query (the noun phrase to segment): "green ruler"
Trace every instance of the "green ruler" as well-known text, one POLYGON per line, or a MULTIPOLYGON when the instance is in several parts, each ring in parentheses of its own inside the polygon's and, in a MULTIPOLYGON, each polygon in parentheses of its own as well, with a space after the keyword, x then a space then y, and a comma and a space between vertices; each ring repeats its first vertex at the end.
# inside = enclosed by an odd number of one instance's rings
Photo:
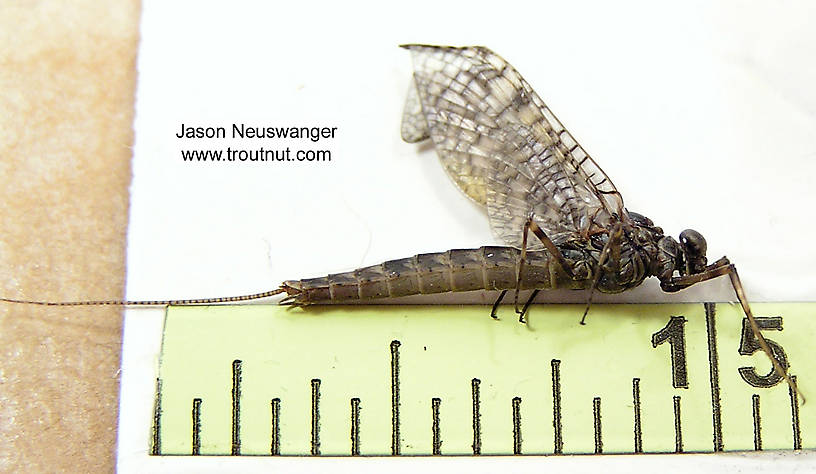
POLYGON ((528 325, 519 324, 510 306, 500 308, 500 321, 492 320, 485 306, 377 306, 289 308, 259 305, 168 308, 166 317, 151 448, 155 455, 486 455, 608 453, 663 453, 816 448, 816 371, 811 354, 816 335, 816 305, 809 303, 751 305, 777 358, 788 365, 802 394, 815 400, 807 405, 772 370, 770 362, 759 348, 738 306, 726 304, 593 305, 586 326, 578 325, 584 305, 538 305, 531 308, 528 325))

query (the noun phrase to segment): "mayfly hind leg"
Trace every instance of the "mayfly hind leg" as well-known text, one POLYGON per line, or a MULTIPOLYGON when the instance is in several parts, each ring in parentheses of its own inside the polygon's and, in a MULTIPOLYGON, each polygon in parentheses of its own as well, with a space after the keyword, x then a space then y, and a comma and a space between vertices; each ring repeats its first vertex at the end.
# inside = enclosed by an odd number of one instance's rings
POLYGON ((791 389, 795 391, 805 404, 806 399, 791 378, 784 366, 775 358, 756 321, 751 310, 736 268, 727 258, 723 257, 707 267, 699 273, 674 277, 661 282, 661 288, 667 292, 675 292, 695 284, 724 275, 728 275, 740 305, 749 322, 754 336, 757 340, 761 348, 769 358, 776 373, 783 377, 791 389))
MULTIPOLYGON (((533 300, 540 290, 534 290, 520 311, 518 303, 524 265, 526 260, 527 249, 528 233, 531 232, 542 242, 548 252, 555 260, 564 272, 572 278, 573 274, 568 263, 556 246, 543 230, 535 222, 531 215, 525 223, 523 231, 521 252, 514 296, 514 303, 515 311, 519 316, 519 322, 524 323, 524 316, 529 308, 533 300)), ((504 295, 503 293, 500 298, 494 306, 494 310, 504 295)))

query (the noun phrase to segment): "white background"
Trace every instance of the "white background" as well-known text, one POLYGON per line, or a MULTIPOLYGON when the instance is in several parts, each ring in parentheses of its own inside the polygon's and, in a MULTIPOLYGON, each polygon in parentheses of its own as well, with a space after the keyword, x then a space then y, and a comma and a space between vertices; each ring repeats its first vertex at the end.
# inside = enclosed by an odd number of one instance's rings
MULTIPOLYGON (((708 239, 710 262, 726 254, 738 267, 750 301, 810 301, 816 288, 813 211, 816 164, 816 7, 807 2, 684 2, 682 7, 659 6, 656 2, 410 2, 370 5, 352 3, 164 2, 145 0, 143 10, 129 240, 127 292, 129 299, 197 298, 251 293, 272 289, 283 280, 319 276, 418 253, 495 244, 485 215, 449 182, 430 147, 403 143, 399 136, 401 108, 411 75, 410 55, 396 45, 409 42, 488 46, 514 65, 617 185, 629 209, 645 214, 673 235, 690 226, 708 239), (175 137, 182 123, 197 126, 338 126, 337 139, 311 142, 180 140, 175 137), (331 163, 184 163, 179 155, 182 148, 223 148, 227 145, 331 149, 331 163)), ((144 459, 162 311, 129 311, 126 321, 120 432, 120 469, 179 468, 186 460, 144 459)), ((424 469, 494 470, 497 462, 514 463, 514 469, 565 468, 580 470, 674 467, 731 468, 751 472, 771 462, 732 456, 604 458, 554 460, 422 463, 424 469)), ((727 281, 713 281, 670 297, 682 301, 732 300, 727 281)), ((630 293, 598 300, 651 302, 668 300, 653 281, 630 293)), ((369 460, 362 465, 346 462, 347 469, 415 469, 410 461, 369 460)), ((317 469, 322 465, 295 459, 276 463, 278 469, 317 469)), ((443 296, 440 301, 492 302, 493 295, 443 296)), ((806 468, 801 457, 787 457, 773 465, 806 468)), ((548 299, 582 301, 584 297, 559 294, 548 299)), ((269 467, 268 460, 241 461, 241 470, 255 463, 269 467)))

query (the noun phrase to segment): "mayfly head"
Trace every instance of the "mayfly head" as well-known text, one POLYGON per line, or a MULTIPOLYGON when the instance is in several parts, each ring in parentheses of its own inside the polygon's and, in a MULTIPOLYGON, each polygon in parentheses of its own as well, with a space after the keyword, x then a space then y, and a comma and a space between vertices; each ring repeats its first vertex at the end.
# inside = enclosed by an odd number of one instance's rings
POLYGON ((703 236, 699 232, 687 229, 680 233, 679 242, 670 236, 661 236, 657 243, 658 250, 652 271, 652 274, 662 281, 667 281, 674 277, 675 273, 684 276, 700 273, 705 270, 707 263, 706 255, 707 245, 703 236))
POLYGON ((682 249, 683 265, 678 269, 682 275, 687 275, 701 273, 706 268, 707 262, 706 256, 707 246, 705 238, 697 231, 690 229, 686 229, 680 233, 680 244, 682 249))

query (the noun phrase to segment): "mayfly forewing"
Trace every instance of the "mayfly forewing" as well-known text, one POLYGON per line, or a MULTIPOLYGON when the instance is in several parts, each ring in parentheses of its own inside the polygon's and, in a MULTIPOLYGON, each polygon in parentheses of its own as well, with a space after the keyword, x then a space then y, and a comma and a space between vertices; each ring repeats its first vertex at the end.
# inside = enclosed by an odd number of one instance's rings
MULTIPOLYGON (((429 131, 442 164, 460 188, 471 196, 473 184, 483 186, 488 214, 494 233, 511 246, 520 247, 525 222, 531 216, 553 241, 559 243, 572 238, 585 238, 590 233, 610 230, 624 216, 623 201, 611 181, 563 127, 517 71, 499 56, 484 47, 462 48, 408 45, 413 54, 415 84, 429 131)), ((542 249, 541 243, 531 243, 530 249, 542 249)))

